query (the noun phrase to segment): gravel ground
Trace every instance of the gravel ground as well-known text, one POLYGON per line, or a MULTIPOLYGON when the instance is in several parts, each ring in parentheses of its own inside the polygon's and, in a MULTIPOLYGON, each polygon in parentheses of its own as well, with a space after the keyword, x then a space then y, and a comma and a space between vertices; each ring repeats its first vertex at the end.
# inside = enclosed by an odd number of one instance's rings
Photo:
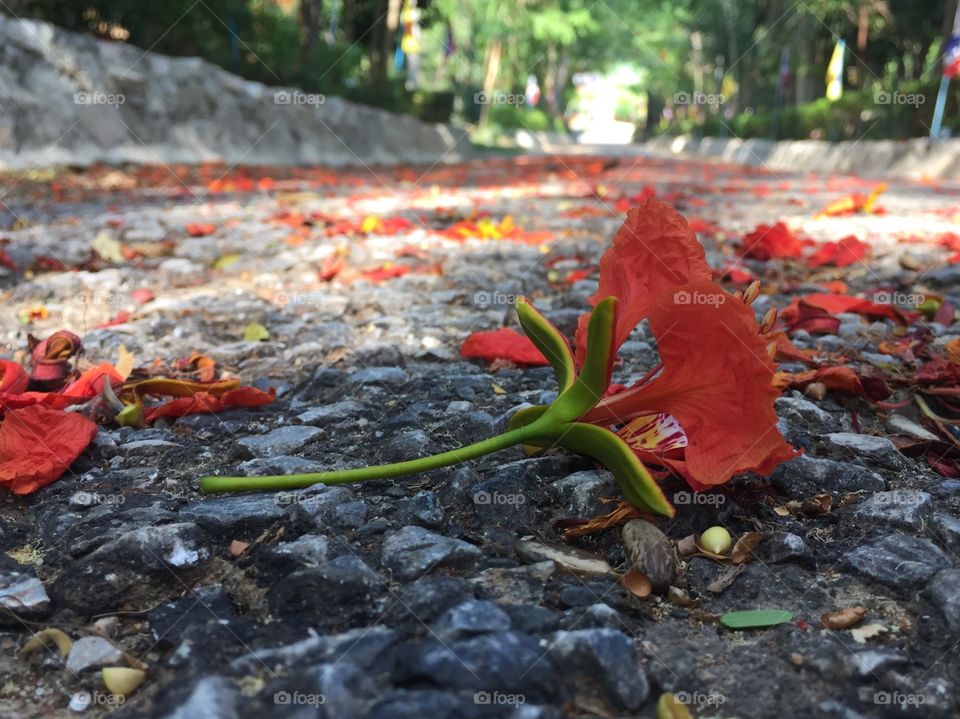
MULTIPOLYGON (((701 236, 715 268, 729 258, 734 240, 760 223, 785 220, 819 241, 855 234, 873 245, 873 258, 847 269, 800 274, 779 263, 746 262, 766 283, 758 315, 825 279, 842 279, 856 292, 944 293, 960 306, 959 272, 928 239, 953 229, 960 185, 894 181, 880 200, 887 214, 814 219, 816 212, 846 193, 870 191, 874 182, 651 158, 493 158, 464 165, 334 172, 313 168, 136 167, 36 172, 1 179, 0 245, 17 269, 0 268, 0 354, 13 359, 26 348, 26 337, 69 328, 84 337, 84 362, 116 361, 122 345, 144 366, 204 354, 247 383, 277 389, 277 402, 260 410, 234 410, 136 429, 102 429, 92 448, 57 482, 28 497, 2 496, 0 598, 19 593, 18 616, 0 614, 0 716, 235 717, 652 717, 659 694, 674 691, 696 717, 956 717, 960 671, 960 483, 899 452, 888 436, 923 432, 911 407, 891 413, 839 394, 818 401, 792 391, 777 401, 783 432, 804 454, 768 478, 739 477, 719 492, 693 497, 672 482, 677 518, 563 542, 563 520, 603 515, 618 492, 610 476, 587 460, 560 452, 529 458, 518 448, 447 470, 358 486, 201 498, 197 479, 206 474, 292 473, 414 458, 486 437, 501 429, 517 406, 551 400, 555 387, 549 369, 495 368, 459 358, 458 345, 472 331, 516 324, 508 303, 522 292, 568 333, 596 285, 595 265, 622 218, 614 199, 650 186, 687 216, 713 224, 701 236), (700 556, 674 561, 674 542, 716 524, 764 535, 756 558, 735 568, 700 556), (476 210, 515 220, 510 239, 453 239, 440 232, 476 210), (716 622, 723 612, 758 608, 789 609, 794 620, 769 629, 734 632, 716 622), (147 665, 146 682, 125 701, 105 691, 100 666, 147 665), (666 590, 641 600, 616 582, 638 552, 666 590), (32 630, 59 626, 76 642, 66 662, 55 651, 18 655, 32 630), (866 613, 855 629, 825 630, 821 614, 859 605, 866 613), (798 511, 813 495, 830 495, 830 512, 798 511), (251 321, 270 331, 266 341, 243 341, 251 321)), ((793 336, 798 346, 818 346, 890 364, 877 347, 894 325, 843 315, 838 336, 793 336)), ((649 333, 641 325, 623 349, 617 380, 637 379, 657 362, 649 333)), ((956 328, 931 323, 935 347, 954 339, 956 328)))

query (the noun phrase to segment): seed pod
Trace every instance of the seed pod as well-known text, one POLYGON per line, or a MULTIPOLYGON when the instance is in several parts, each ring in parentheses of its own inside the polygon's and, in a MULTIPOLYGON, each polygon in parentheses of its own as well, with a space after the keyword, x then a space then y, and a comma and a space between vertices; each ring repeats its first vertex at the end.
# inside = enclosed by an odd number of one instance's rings
POLYGON ((732 546, 732 538, 728 530, 721 526, 713 526, 702 533, 700 537, 700 546, 705 550, 714 554, 722 555, 729 551, 732 546))
POLYGON ((761 323, 760 334, 768 334, 773 328, 778 316, 778 311, 776 307, 771 307, 764 316, 761 323))
POLYGON ((145 677, 145 672, 138 669, 123 667, 108 667, 102 669, 101 673, 105 686, 112 694, 126 697, 137 689, 143 681, 145 677))
POLYGON ((744 292, 743 300, 745 304, 750 305, 758 298, 761 287, 761 284, 759 280, 755 280, 748 286, 744 292))

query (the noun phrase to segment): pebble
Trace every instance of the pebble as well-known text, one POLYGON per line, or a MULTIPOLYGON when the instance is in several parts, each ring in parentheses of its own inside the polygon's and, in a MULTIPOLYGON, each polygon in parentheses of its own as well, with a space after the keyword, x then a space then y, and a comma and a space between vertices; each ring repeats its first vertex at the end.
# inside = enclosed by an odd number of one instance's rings
POLYGON ((364 405, 358 401, 352 400, 347 400, 331 404, 311 408, 297 415, 296 419, 303 424, 321 427, 337 422, 362 416, 364 409, 364 405))
POLYGON ((814 558, 812 551, 803 538, 795 534, 787 532, 772 532, 763 538, 760 547, 760 553, 763 560, 769 563, 777 563, 789 561, 806 562, 812 562, 814 558))
POLYGON ((924 584, 937 572, 950 566, 950 560, 936 545, 925 539, 900 534, 890 533, 875 542, 861 546, 849 553, 845 560, 845 564, 854 571, 895 589, 914 588, 924 584))
POLYGON ((204 498, 202 501, 191 503, 179 511, 179 518, 184 521, 194 522, 209 532, 221 535, 238 536, 251 536, 257 534, 279 520, 283 516, 285 509, 278 501, 274 493, 250 493, 232 494, 204 498))
POLYGON ((304 425, 292 425, 278 428, 263 435, 243 437, 237 442, 258 457, 268 457, 283 455, 300 448, 322 434, 322 430, 318 428, 304 425))
POLYGON ((634 519, 626 523, 622 529, 622 539, 629 564, 629 569, 637 569, 648 577, 655 591, 664 591, 673 582, 676 569, 676 558, 672 542, 655 526, 649 522, 639 519, 634 519))
POLYGON ((943 513, 938 513, 933 516, 931 524, 932 524, 933 535, 940 540, 941 546, 949 552, 956 553, 960 552, 960 519, 951 515, 943 513))
POLYGON ((431 632, 444 641, 451 641, 483 633, 509 630, 511 625, 510 617, 493 602, 481 600, 472 599, 447 609, 433 624, 431 632))
POLYGON ((561 506, 562 513, 567 517, 590 518, 609 511, 607 507, 598 501, 603 497, 616 496, 617 488, 612 473, 604 470, 585 470, 569 475, 547 486, 548 492, 561 506))
POLYGON ((922 529, 932 509, 932 497, 929 493, 915 490, 894 490, 876 493, 858 506, 854 516, 866 522, 875 522, 893 527, 918 530, 922 529))
POLYGON ((859 466, 822 458, 818 458, 802 455, 780 465, 771 475, 771 480, 778 489, 790 498, 802 500, 823 492, 834 492, 840 494, 864 491, 869 492, 878 492, 886 489, 886 484, 883 478, 874 472, 859 466))
POLYGON ((639 708, 649 696, 649 686, 646 676, 637 659, 633 643, 628 636, 617 630, 604 628, 556 632, 548 642, 548 655, 554 662, 562 679, 579 700, 588 704, 598 701, 619 710, 633 711, 639 708))
MULTIPOLYGON (((27 620, 38 619, 46 615, 50 609, 50 600, 42 582, 37 578, 33 569, 20 564, 5 554, 0 553, 0 606, 27 620)), ((0 612, 0 626, 10 624, 18 624, 17 620, 6 612, 0 612)))
POLYGON ((551 561, 557 568, 570 573, 585 576, 608 576, 612 574, 612 568, 605 560, 592 553, 571 546, 528 540, 520 540, 515 543, 515 549, 518 557, 529 564, 551 561))
POLYGON ((842 456, 851 459, 877 463, 878 465, 894 469, 900 468, 904 464, 904 459, 890 439, 882 437, 844 432, 828 433, 825 437, 825 442, 842 456))
POLYGON ((116 666, 124 661, 124 652, 103 637, 88 636, 80 638, 73 642, 71 649, 66 661, 66 669, 70 672, 77 674, 93 669, 97 669, 107 666, 116 666))
POLYGON ((954 639, 960 637, 960 569, 950 569, 941 570, 933 578, 927 590, 928 595, 932 603, 939 609, 946 621, 948 626, 954 634, 954 639))
POLYGON ((410 525, 385 535, 381 559, 382 566, 391 572, 395 578, 402 580, 411 580, 435 569, 468 569, 473 567, 482 555, 478 548, 464 541, 443 536, 418 526, 410 525))

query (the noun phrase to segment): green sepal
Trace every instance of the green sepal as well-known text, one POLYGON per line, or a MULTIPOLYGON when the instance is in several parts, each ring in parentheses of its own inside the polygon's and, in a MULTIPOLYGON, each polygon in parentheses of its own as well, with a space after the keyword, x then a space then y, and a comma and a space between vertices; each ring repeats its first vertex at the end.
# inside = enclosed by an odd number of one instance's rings
POLYGON ((613 432, 597 426, 584 423, 568 423, 549 430, 548 436, 532 438, 531 442, 548 439, 573 452, 590 456, 611 471, 626 499, 639 510, 673 517, 676 511, 665 496, 659 486, 627 444, 613 432))
POLYGON ((526 335, 549 361, 553 368, 560 392, 564 392, 574 383, 576 372, 572 350, 566 337, 522 296, 516 300, 516 309, 520 323, 526 335))
POLYGON ((549 406, 543 405, 535 405, 537 406, 526 407, 519 410, 511 416, 508 425, 508 430, 511 431, 528 425, 540 418, 547 410, 549 406))
POLYGON ((617 297, 608 297, 596 305, 589 318, 587 335, 586 356, 583 366, 574 383, 556 399, 547 412, 547 416, 552 420, 558 422, 569 422, 578 419, 593 407, 604 395, 609 385, 612 363, 614 358, 613 335, 617 303, 617 297))

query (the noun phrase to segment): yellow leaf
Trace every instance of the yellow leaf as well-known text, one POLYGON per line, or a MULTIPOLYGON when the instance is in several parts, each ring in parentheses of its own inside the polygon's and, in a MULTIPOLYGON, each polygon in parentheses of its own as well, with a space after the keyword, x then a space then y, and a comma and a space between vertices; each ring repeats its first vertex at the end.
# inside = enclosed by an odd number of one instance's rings
POLYGON ((252 322, 245 328, 243 337, 244 341, 255 342, 268 340, 270 336, 269 332, 265 326, 256 322, 252 322))
POLYGON ((119 375, 125 380, 130 375, 134 368, 135 360, 134 355, 127 350, 125 345, 121 344, 118 350, 118 359, 114 366, 119 375))
POLYGON ((495 383, 492 384, 492 389, 495 394, 501 395, 506 393, 505 389, 499 385, 495 383))

